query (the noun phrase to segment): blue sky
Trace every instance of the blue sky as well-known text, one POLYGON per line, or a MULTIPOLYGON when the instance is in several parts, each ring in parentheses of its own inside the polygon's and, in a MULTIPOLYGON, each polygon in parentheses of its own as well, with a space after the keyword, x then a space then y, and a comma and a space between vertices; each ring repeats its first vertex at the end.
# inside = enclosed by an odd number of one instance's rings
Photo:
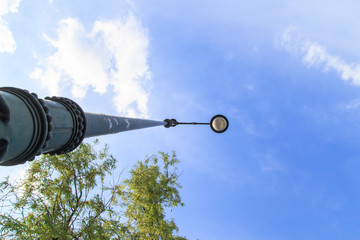
MULTIPOLYGON (((357 225, 360 213, 360 61, 360 32, 357 26, 359 1, 244 1, 240 0, 204 1, 152 0, 148 1, 38 0, 2 0, 0 6, 0 85, 26 88, 42 97, 55 94, 72 98, 80 104, 85 111, 156 119, 175 118, 180 121, 209 121, 213 115, 220 113, 228 117, 231 125, 225 134, 215 134, 206 126, 183 126, 171 129, 153 128, 101 137, 100 142, 109 144, 111 153, 119 160, 119 171, 158 151, 176 151, 180 160, 181 182, 183 186, 181 193, 185 206, 170 213, 177 221, 181 235, 197 239, 358 239, 360 231, 357 225)), ((26 165, 0 169, 3 177, 10 173, 20 177, 26 165)))

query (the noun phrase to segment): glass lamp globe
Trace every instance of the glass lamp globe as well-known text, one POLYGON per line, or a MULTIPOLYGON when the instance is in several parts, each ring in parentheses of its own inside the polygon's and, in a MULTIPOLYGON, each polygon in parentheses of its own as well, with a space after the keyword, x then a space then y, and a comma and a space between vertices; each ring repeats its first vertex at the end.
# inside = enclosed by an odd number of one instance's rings
POLYGON ((228 128, 229 124, 228 120, 225 116, 221 115, 217 115, 213 117, 210 122, 210 126, 213 131, 217 133, 221 133, 225 132, 228 128))

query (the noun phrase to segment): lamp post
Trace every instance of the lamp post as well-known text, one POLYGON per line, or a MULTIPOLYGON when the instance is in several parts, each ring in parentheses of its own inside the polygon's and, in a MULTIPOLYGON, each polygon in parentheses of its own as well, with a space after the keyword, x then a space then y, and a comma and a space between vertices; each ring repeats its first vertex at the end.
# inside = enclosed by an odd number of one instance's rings
POLYGON ((219 115, 214 116, 209 123, 187 123, 179 122, 174 119, 166 119, 163 121, 157 121, 142 119, 121 117, 109 115, 90 113, 84 112, 78 104, 70 99, 62 97, 47 97, 44 99, 39 98, 36 94, 18 88, 8 87, 0 88, 0 165, 7 166, 21 164, 27 161, 31 161, 37 156, 41 154, 64 154, 72 151, 80 145, 84 138, 117 133, 126 131, 158 126, 163 126, 167 128, 179 125, 209 125, 214 132, 219 133, 226 131, 229 125, 228 121, 225 116, 219 115))

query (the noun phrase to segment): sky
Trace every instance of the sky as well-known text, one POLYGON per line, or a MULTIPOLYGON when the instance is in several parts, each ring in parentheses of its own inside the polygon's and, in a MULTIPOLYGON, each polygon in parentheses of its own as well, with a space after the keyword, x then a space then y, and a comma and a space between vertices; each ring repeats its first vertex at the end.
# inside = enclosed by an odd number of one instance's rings
MULTIPOLYGON (((360 235, 358 224, 360 213, 360 63, 360 31, 358 27, 360 2, 352 0, 335 1, 227 0, 169 1, 151 0, 70 0, 0 0, 0 85, 23 88, 35 92, 41 97, 56 95, 74 99, 85 111, 158 120, 175 117, 178 121, 192 121, 207 122, 216 114, 223 114, 230 120, 229 128, 224 134, 216 134, 206 126, 180 126, 169 129, 157 127, 100 137, 101 143, 109 145, 110 151, 118 160, 118 170, 129 169, 138 161, 159 151, 168 152, 175 150, 181 162, 179 166, 182 199, 186 206, 169 211, 168 218, 174 218, 180 230, 178 234, 191 239, 296 239, 358 239, 360 235)), ((0 169, 1 178, 11 174, 15 179, 21 177, 28 164, 0 169)))

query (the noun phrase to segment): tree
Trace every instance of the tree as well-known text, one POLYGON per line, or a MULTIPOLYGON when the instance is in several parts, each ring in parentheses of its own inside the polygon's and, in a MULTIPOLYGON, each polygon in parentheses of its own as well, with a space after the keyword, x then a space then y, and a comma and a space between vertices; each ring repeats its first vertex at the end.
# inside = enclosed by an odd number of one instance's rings
POLYGON ((160 158, 155 155, 138 162, 136 166, 130 171, 130 177, 121 183, 117 182, 109 186, 105 184, 105 178, 114 172, 116 165, 116 159, 109 154, 106 146, 100 151, 94 151, 94 145, 88 144, 82 144, 78 149, 71 153, 57 156, 46 155, 32 162, 27 170, 24 178, 17 182, 11 182, 8 177, 0 184, 0 195, 2 202, 0 217, 0 234, 1 238, 24 239, 179 239, 186 239, 173 234, 179 230, 173 220, 165 220, 165 208, 183 206, 178 191, 181 187, 178 182, 177 164, 178 160, 175 154, 160 153, 160 158))
POLYGON ((159 168, 158 159, 156 156, 147 159, 143 162, 139 162, 135 169, 131 170, 131 178, 124 181, 126 188, 123 197, 126 208, 125 216, 128 220, 126 225, 131 227, 128 229, 136 239, 155 239, 159 237, 162 239, 173 239, 173 231, 178 229, 173 220, 165 220, 164 207, 175 207, 179 205, 183 205, 180 198, 178 190, 181 186, 177 182, 178 176, 176 172, 176 165, 178 161, 174 153, 171 158, 166 154, 160 152, 163 163, 163 169, 159 168))

